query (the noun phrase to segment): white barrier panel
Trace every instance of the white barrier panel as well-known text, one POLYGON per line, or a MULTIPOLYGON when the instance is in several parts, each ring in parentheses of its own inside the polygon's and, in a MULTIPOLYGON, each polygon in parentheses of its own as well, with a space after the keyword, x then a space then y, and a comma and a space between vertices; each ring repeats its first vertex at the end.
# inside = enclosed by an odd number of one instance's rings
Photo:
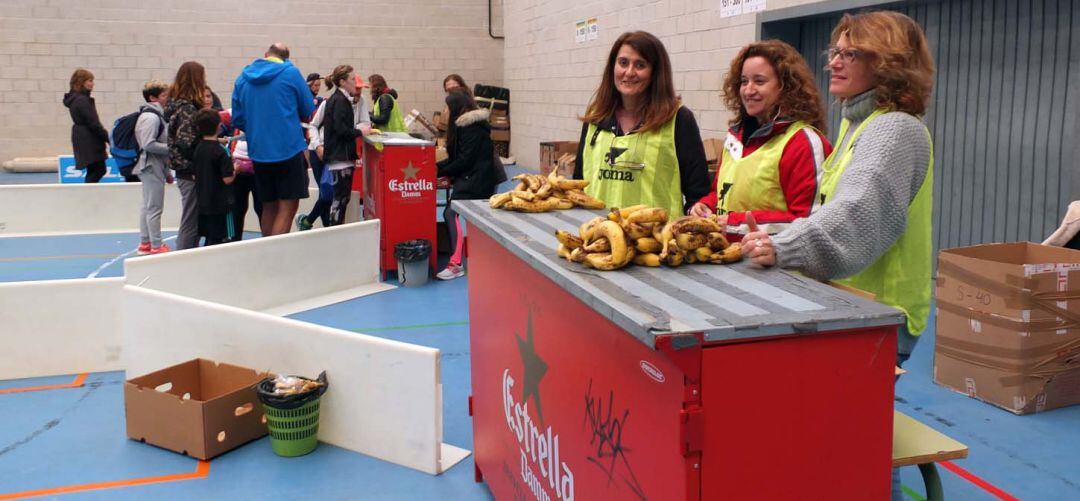
MULTIPOLYGON (((64 184, 8 185, 0 186, 0 236, 32 236, 58 234, 125 233, 139 232, 139 208, 142 202, 141 183, 108 183, 104 184, 64 184)), ((179 191, 176 184, 166 186, 162 222, 162 230, 175 231, 179 226, 181 207, 179 191)), ((361 220, 360 199, 355 191, 346 211, 345 222, 355 222, 361 220)), ((249 207, 244 226, 245 231, 260 232, 259 222, 253 208, 249 207)), ((309 198, 300 200, 299 213, 309 213, 318 197, 318 189, 311 189, 309 198)))
MULTIPOLYGON (((139 232, 139 208, 142 202, 141 183, 110 183, 105 184, 70 184, 12 185, 0 186, 0 236, 28 236, 33 235, 139 232)), ((173 185, 166 188, 162 221, 163 229, 174 230, 179 226, 180 206, 179 190, 173 185)))
POLYGON ((9 379, 119 370, 123 369, 121 357, 121 310, 127 307, 120 301, 123 284, 123 278, 87 279, 0 283, 0 379, 9 379))
POLYGON ((439 350, 335 329, 132 286, 124 286, 123 340, 128 379, 198 357, 277 373, 313 376, 326 369, 329 388, 320 406, 319 440, 434 475, 441 473, 469 455, 468 451, 442 443, 442 413, 439 350))
POLYGON ((279 315, 284 315, 307 310, 394 288, 380 282, 378 264, 380 240, 379 221, 375 220, 321 229, 149 256, 127 259, 124 263, 126 283, 198 299, 279 315))

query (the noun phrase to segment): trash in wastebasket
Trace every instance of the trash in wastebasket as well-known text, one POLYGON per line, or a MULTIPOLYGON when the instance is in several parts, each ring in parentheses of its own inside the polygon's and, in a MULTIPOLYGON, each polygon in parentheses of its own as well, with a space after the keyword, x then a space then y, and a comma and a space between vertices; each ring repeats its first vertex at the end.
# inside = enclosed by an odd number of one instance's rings
POLYGON ((431 242, 425 239, 403 241, 396 244, 394 253, 395 259, 401 262, 416 262, 425 260, 430 257, 431 249, 431 242))
POLYGON ((260 381, 256 388, 260 401, 264 404, 279 409, 292 409, 300 407, 309 402, 320 397, 328 388, 325 370, 315 380, 294 376, 278 376, 274 378, 266 378, 260 381))

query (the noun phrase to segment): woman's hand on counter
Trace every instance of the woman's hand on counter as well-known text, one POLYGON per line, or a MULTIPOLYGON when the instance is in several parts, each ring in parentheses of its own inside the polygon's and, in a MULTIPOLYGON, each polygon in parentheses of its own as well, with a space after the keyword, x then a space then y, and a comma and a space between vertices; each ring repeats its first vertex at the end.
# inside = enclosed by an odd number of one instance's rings
POLYGON ((751 259, 753 263, 763 267, 770 267, 776 265, 776 255, 774 246, 770 236, 766 232, 759 229, 752 214, 748 212, 746 215, 746 222, 750 231, 742 240, 742 249, 743 255, 751 259))
POLYGON ((698 202, 693 205, 690 210, 690 215, 701 217, 708 217, 712 212, 708 205, 698 202))

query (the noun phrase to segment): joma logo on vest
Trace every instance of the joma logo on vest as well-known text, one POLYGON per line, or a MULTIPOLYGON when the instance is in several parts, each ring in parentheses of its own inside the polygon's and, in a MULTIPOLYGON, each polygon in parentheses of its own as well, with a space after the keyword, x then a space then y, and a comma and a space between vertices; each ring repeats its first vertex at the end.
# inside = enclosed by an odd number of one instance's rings
POLYGON ((604 169, 600 169, 599 174, 599 178, 602 180, 611 180, 633 182, 634 178, 633 173, 628 171, 623 171, 604 169))

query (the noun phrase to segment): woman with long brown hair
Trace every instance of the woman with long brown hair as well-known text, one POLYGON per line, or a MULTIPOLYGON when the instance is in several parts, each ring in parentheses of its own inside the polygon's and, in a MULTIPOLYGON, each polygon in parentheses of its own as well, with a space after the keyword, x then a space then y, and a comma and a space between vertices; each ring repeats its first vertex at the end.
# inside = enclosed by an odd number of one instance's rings
POLYGON ((672 216, 684 214, 689 206, 709 191, 704 149, 693 113, 681 103, 674 88, 670 59, 661 41, 645 31, 623 33, 612 46, 600 84, 586 110, 578 149, 574 177, 591 181, 585 191, 613 207, 640 204, 666 208, 672 216))
POLYGON ((181 194, 182 204, 181 219, 176 244, 177 250, 198 247, 198 212, 195 188, 195 175, 192 162, 195 148, 201 139, 195 128, 195 114, 204 107, 207 89, 205 69, 199 62, 189 61, 182 64, 177 72, 169 92, 169 100, 165 110, 165 118, 168 123, 168 138, 170 166, 176 173, 175 178, 181 194))
POLYGON ((745 236, 743 252, 762 266, 779 265, 818 279, 842 279, 843 283, 875 294, 877 301, 904 311, 907 319, 898 336, 897 365, 905 362, 929 319, 931 297, 933 173, 932 138, 921 118, 927 109, 934 79, 934 63, 921 27, 910 18, 897 12, 872 12, 844 16, 832 33, 827 69, 831 72, 829 90, 843 106, 843 119, 834 151, 826 160, 813 213, 772 237, 760 231, 745 236))
POLYGON ((96 107, 95 100, 90 96, 94 86, 94 75, 88 70, 80 68, 74 71, 70 79, 69 90, 63 97, 63 105, 68 108, 73 121, 71 140, 77 169, 86 170, 85 183, 97 183, 106 173, 106 146, 109 140, 109 134, 101 123, 96 107))
POLYGON ((397 102, 398 95, 396 91, 389 87, 384 77, 379 74, 371 74, 368 79, 371 89, 371 94, 373 105, 371 116, 372 126, 383 132, 407 132, 403 115, 397 102))
POLYGON ((747 44, 733 60, 723 85, 724 102, 733 114, 712 191, 693 206, 691 213, 701 216, 716 213, 727 224, 729 237, 738 240, 748 232, 743 220, 746 212, 751 212, 758 223, 765 223, 767 231, 775 234, 794 220, 809 216, 817 190, 817 176, 826 156, 831 152, 831 146, 822 132, 826 129, 824 108, 809 66, 795 48, 777 39, 747 44))

